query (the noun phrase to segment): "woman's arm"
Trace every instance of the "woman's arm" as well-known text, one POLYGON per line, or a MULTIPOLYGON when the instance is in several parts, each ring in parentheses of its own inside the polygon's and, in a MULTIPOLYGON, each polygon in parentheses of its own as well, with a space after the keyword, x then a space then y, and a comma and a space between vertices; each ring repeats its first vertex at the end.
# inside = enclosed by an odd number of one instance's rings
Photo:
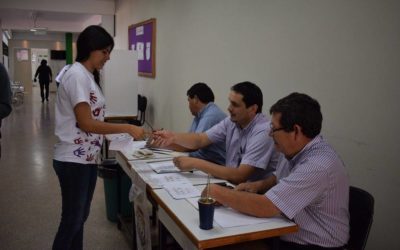
POLYGON ((79 128, 86 132, 100 134, 128 133, 129 134, 136 139, 142 139, 144 136, 144 129, 135 125, 110 123, 94 120, 91 115, 91 110, 89 104, 85 102, 82 102, 77 104, 74 108, 75 117, 78 123, 79 128))

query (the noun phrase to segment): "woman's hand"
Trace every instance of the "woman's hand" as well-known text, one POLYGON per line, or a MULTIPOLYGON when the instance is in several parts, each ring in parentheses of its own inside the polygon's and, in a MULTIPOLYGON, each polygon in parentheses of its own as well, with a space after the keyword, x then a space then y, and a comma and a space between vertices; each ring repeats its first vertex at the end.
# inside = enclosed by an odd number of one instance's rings
POLYGON ((136 139, 134 140, 140 140, 144 138, 145 132, 143 128, 141 127, 140 127, 133 125, 129 125, 129 129, 128 133, 134 138, 136 139))

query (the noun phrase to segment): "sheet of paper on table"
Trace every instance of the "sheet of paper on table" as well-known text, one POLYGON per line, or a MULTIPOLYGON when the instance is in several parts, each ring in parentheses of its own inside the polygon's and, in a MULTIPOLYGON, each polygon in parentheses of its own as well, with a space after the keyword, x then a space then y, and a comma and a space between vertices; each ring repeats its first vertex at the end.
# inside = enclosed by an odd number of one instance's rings
POLYGON ((162 186, 163 186, 170 183, 175 183, 173 184, 182 183, 190 183, 190 181, 185 177, 178 173, 167 173, 165 174, 151 174, 149 178, 151 182, 157 185, 162 186))
POLYGON ((166 191, 175 199, 181 199, 193 197, 199 197, 201 194, 199 190, 194 186, 190 183, 168 183, 163 186, 166 191))
MULTIPOLYGON (((214 221, 222 227, 226 228, 258 224, 263 223, 273 222, 276 218, 261 218, 248 215, 239 212, 228 207, 223 206, 219 206, 215 208, 214 217, 214 221)), ((188 198, 187 201, 191 204, 198 210, 198 198, 188 198)))

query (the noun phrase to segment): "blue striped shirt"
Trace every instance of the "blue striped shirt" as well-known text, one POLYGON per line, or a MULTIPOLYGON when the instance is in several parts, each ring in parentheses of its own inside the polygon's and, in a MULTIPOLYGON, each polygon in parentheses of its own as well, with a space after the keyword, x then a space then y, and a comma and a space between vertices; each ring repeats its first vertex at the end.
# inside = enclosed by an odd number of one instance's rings
POLYGON ((248 181, 253 181, 263 179, 267 176, 271 175, 275 168, 279 158, 279 153, 278 155, 274 149, 273 139, 268 135, 270 128, 270 122, 264 114, 258 113, 253 119, 245 128, 242 128, 228 117, 210 129, 206 131, 207 136, 213 143, 224 142, 226 146, 226 166, 229 167, 236 168, 243 164, 254 167, 256 171, 249 177, 248 181))
POLYGON ((275 174, 277 178, 277 184, 268 191, 266 195, 282 213, 299 225, 299 232, 282 236, 281 239, 287 241, 305 245, 312 244, 327 247, 337 247, 345 245, 349 238, 349 213, 348 209, 349 189, 349 182, 343 163, 332 147, 325 142, 321 136, 317 136, 302 149, 296 156, 289 160, 282 156, 278 164, 275 174))
MULTIPOLYGON (((210 102, 196 115, 189 130, 189 132, 195 133, 199 133, 204 132, 215 125, 224 119, 226 115, 217 105, 212 102, 210 102)), ((207 160, 221 165, 225 165, 225 147, 224 143, 214 143, 206 147, 193 152, 189 152, 189 156, 207 160)))

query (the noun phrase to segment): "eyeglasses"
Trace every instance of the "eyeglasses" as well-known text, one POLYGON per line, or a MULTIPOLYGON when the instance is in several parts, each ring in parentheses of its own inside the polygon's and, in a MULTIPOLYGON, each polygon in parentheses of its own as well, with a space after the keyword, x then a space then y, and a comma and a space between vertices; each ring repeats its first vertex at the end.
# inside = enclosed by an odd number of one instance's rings
POLYGON ((273 128, 272 124, 270 124, 270 128, 269 135, 271 135, 278 131, 282 130, 286 129, 282 127, 278 128, 273 128))

